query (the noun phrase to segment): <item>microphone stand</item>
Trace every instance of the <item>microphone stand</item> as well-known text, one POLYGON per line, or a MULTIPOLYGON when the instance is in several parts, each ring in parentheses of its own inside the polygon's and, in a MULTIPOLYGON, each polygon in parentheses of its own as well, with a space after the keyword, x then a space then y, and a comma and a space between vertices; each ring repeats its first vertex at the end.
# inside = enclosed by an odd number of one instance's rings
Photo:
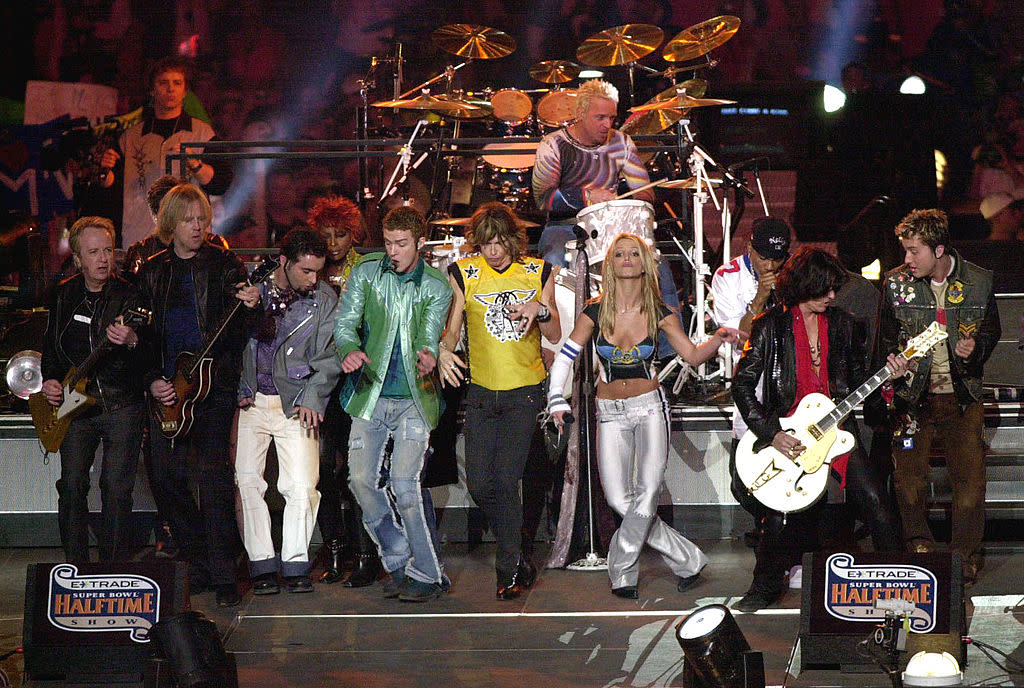
MULTIPOLYGON (((585 347, 579 369, 579 382, 576 392, 577 402, 579 407, 577 415, 579 432, 579 457, 586 462, 586 474, 589 550, 585 557, 566 565, 566 569, 578 571, 591 571, 608 570, 607 559, 598 555, 595 548, 593 491, 592 486, 592 453, 593 446, 590 421, 593 411, 593 346, 589 344, 585 347)), ((589 268, 589 261, 586 251, 586 240, 577 233, 576 244, 577 253, 576 260, 577 278, 584 281, 584 293, 589 297, 592 293, 592 280, 589 268)))
POLYGON ((377 204, 379 208, 386 199, 394 192, 397 187, 396 181, 400 168, 402 171, 402 177, 399 181, 400 184, 405 182, 410 171, 416 168, 423 160, 427 155, 426 151, 422 154, 415 164, 411 164, 412 146, 421 128, 427 122, 420 119, 417 123, 407 144, 403 145, 400 154, 400 165, 396 165, 394 170, 377 204))

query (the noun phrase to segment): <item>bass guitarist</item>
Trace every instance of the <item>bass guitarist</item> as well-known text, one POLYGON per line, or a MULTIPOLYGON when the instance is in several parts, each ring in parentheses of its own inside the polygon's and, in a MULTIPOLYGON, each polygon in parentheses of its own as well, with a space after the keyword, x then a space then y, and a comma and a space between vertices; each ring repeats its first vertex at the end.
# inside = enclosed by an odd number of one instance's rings
POLYGON ((73 224, 69 237, 74 263, 81 272, 59 284, 50 311, 41 364, 44 382, 41 390, 50 404, 58 408, 64 400, 62 382, 72 366, 78 367, 108 339, 112 349, 100 360, 84 389, 98 402, 73 419, 60 446, 61 476, 56 485, 58 493, 58 516, 61 539, 67 561, 75 563, 89 562, 87 497, 90 486, 89 474, 98 446, 104 443, 100 484, 102 500, 101 525, 97 537, 101 562, 128 558, 130 516, 144 417, 143 385, 138 372, 140 362, 137 332, 122 323, 120 315, 143 304, 134 286, 114 274, 114 225, 103 217, 82 217, 73 224))
MULTIPOLYGON (((757 436, 756 451, 770 444, 782 454, 796 458, 804 448, 798 440, 782 430, 779 419, 790 415, 804 396, 816 392, 841 400, 867 379, 862 337, 849 314, 833 306, 835 294, 846 278, 846 272, 835 258, 820 249, 804 248, 789 258, 776 277, 776 292, 780 303, 754 319, 750 338, 738 365, 733 382, 733 398, 748 428, 757 436), (763 383, 761 402, 755 391, 763 383)), ((783 515, 769 510, 757 549, 753 580, 749 591, 734 607, 742 612, 754 612, 778 601, 784 592, 784 572, 800 561, 802 553, 818 549, 818 530, 826 499, 804 511, 783 515)), ((876 551, 902 550, 902 543, 896 508, 878 469, 871 466, 859 444, 850 454, 834 459, 829 469, 839 482, 829 479, 828 493, 836 495, 843 486, 860 519, 870 526, 876 551)), ((891 355, 886 365, 897 376, 904 372, 907 364, 891 355)), ((844 428, 856 434, 852 419, 844 428)))
POLYGON ((235 516, 233 473, 230 457, 230 434, 235 408, 247 318, 259 302, 259 288, 245 285, 246 267, 233 253, 204 241, 212 219, 211 207, 203 192, 193 184, 180 184, 169 191, 160 204, 157 222, 159 233, 173 236, 170 248, 151 257, 138 272, 138 282, 153 311, 150 367, 145 377, 151 397, 169 407, 180 401, 170 380, 174 375, 179 353, 199 352, 218 330, 239 300, 248 308, 229 321, 208 354, 213 360, 208 395, 194 407, 194 423, 190 433, 173 441, 164 436, 160 423, 151 418, 152 454, 152 489, 168 510, 165 514, 183 556, 190 562, 191 593, 212 587, 219 606, 233 606, 239 603, 235 559, 239 538, 235 516), (194 445, 198 459, 197 483, 200 501, 198 507, 188 485, 188 445, 194 445))

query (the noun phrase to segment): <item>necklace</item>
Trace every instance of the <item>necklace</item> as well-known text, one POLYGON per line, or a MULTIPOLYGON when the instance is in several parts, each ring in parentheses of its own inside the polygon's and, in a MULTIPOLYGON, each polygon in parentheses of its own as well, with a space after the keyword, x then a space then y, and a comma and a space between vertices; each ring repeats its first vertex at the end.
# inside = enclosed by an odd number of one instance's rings
POLYGON ((624 314, 635 311, 639 310, 640 305, 639 303, 625 308, 617 308, 616 310, 617 314, 624 314))
POLYGON ((813 366, 817 369, 821 367, 821 356, 820 352, 819 343, 815 342, 816 343, 809 344, 811 361, 813 366))

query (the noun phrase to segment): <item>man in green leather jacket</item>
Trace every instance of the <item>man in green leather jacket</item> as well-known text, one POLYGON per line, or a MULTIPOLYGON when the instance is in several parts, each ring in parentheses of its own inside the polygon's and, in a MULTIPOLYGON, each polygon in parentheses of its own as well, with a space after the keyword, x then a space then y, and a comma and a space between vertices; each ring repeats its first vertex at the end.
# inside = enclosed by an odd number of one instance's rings
POLYGON ((353 420, 349 444, 349 484, 363 512, 364 525, 380 550, 383 566, 389 573, 384 586, 384 596, 419 603, 446 593, 449 585, 427 522, 420 482, 430 432, 439 419, 439 391, 434 376, 440 336, 451 304, 452 290, 440 272, 424 263, 419 253, 426 240, 427 223, 420 213, 406 206, 391 211, 383 221, 385 253, 368 254, 352 271, 341 298, 335 326, 335 342, 344 372, 350 374, 340 399, 353 420), (395 439, 385 480, 381 481, 387 438, 395 439), (387 492, 393 493, 397 515, 392 509, 387 492))
POLYGON ((927 489, 932 440, 938 435, 942 440, 953 491, 951 551, 963 555, 964 583, 973 584, 982 565, 980 550, 985 518, 984 412, 981 400, 983 367, 1002 333, 993 288, 992 273, 962 259, 950 246, 947 216, 940 210, 914 210, 895 229, 905 252, 904 265, 886 275, 882 298, 879 353, 884 357, 937 320, 947 333, 949 338, 935 347, 894 390, 897 432, 893 451, 895 488, 902 518, 904 538, 910 551, 932 551, 936 544, 927 522, 927 489))

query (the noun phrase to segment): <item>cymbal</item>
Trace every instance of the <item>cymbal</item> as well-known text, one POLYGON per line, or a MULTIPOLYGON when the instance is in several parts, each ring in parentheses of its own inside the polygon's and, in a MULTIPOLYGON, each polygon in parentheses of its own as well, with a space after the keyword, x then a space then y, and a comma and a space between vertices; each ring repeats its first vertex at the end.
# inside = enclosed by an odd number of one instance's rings
POLYGON ((537 63, 532 66, 529 71, 531 78, 544 83, 566 83, 576 78, 579 74, 581 67, 575 63, 565 60, 546 60, 537 63))
POLYGON ((586 39, 577 50, 577 58, 584 64, 591 66, 614 66, 627 64, 635 61, 653 52, 664 40, 664 32, 656 26, 647 24, 626 24, 601 31, 586 39))
POLYGON ((738 17, 730 15, 721 15, 697 24, 685 29, 669 41, 663 50, 662 55, 667 62, 676 62, 694 59, 702 56, 731 39, 738 29, 741 21, 738 17))
MULTIPOLYGON (((637 135, 657 134, 675 124, 681 119, 683 114, 682 109, 659 109, 642 112, 637 112, 630 116, 619 129, 632 136, 637 135)), ((663 102, 673 99, 678 95, 677 88, 685 88, 687 95, 696 98, 702 97, 706 91, 708 83, 702 79, 692 79, 670 87, 649 100, 645 105, 663 102)))
POLYGON ((443 26, 432 32, 433 42, 444 51, 463 57, 474 59, 495 59, 504 57, 512 53, 516 47, 516 41, 506 33, 493 28, 470 24, 453 24, 443 26))
MULTIPOLYGON (((665 180, 657 186, 667 189, 689 189, 696 188, 697 184, 695 176, 684 179, 670 180, 665 180)), ((722 179, 712 178, 705 180, 712 185, 719 185, 722 183, 722 179)))
MULTIPOLYGON (((429 224, 446 227, 468 227, 471 223, 471 217, 463 218, 447 218, 430 220, 429 224)), ((517 218, 517 225, 526 228, 538 227, 539 223, 517 218)))
POLYGON ((456 119, 471 120, 482 119, 493 116, 493 105, 487 100, 482 100, 471 97, 463 97, 440 95, 437 100, 462 107, 462 109, 446 113, 448 116, 456 119))
POLYGON ((415 98, 373 102, 372 107, 420 110, 426 110, 455 116, 460 115, 471 115, 475 110, 482 109, 463 101, 448 100, 432 96, 428 94, 423 94, 415 98))
POLYGON ((681 97, 675 96, 668 100, 660 102, 647 103, 636 107, 630 108, 629 112, 647 112, 653 110, 687 109, 696 107, 719 106, 737 103, 733 100, 723 99, 697 98, 686 95, 681 97))

